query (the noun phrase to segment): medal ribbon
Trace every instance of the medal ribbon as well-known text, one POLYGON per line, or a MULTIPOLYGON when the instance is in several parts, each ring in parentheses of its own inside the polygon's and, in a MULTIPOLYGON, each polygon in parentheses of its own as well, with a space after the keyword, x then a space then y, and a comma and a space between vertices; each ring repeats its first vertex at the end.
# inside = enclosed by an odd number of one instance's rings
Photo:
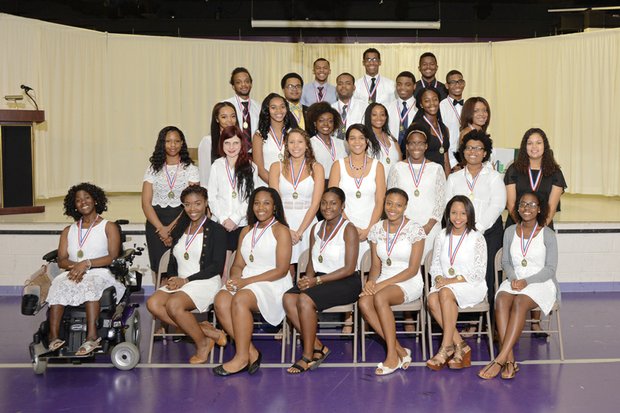
POLYGON ((320 256, 328 244, 333 238, 338 231, 339 229, 345 221, 343 216, 341 214, 341 216, 337 224, 327 237, 328 238, 325 238, 326 228, 326 222, 323 223, 322 229, 322 233, 319 252, 320 256))
POLYGON ((303 115, 303 111, 301 105, 290 104, 289 109, 290 107, 290 113, 293 115, 297 122, 297 124, 300 128, 300 125, 301 119, 303 115), (298 111, 300 112, 300 116, 299 117, 296 113, 296 111, 298 111))
POLYGON ((330 142, 331 143, 330 147, 327 146, 321 137, 317 134, 316 137, 326 149, 330 154, 332 161, 335 161, 336 157, 336 153, 333 139, 334 138, 330 137, 330 142))
POLYGON ((244 112, 244 107, 240 98, 236 95, 235 96, 237 103, 237 105, 239 109, 239 113, 241 113, 243 118, 243 121, 248 123, 248 126, 250 126, 247 117, 249 117, 250 113, 251 101, 251 99, 246 100, 248 104, 247 109, 247 116, 244 112))
POLYGON ((282 131, 282 136, 280 140, 278 141, 275 131, 272 126, 269 127, 270 133, 280 153, 282 153, 283 145, 283 140, 285 132, 285 131, 284 127, 282 131))
POLYGON ((426 158, 424 158, 421 164, 420 170, 416 177, 415 169, 414 169, 410 159, 408 156, 408 161, 410 172, 411 173, 415 188, 417 189, 421 181, 421 178, 423 174, 425 168, 426 158))
POLYGON ((431 128, 435 134, 435 135, 439 140, 441 144, 440 146, 443 147, 444 140, 441 132, 441 128, 438 123, 439 131, 435 128, 425 115, 423 117, 424 119, 431 128))
POLYGON ((533 240, 535 234, 538 227, 538 223, 536 223, 534 228, 530 236, 525 244, 524 243, 523 229, 523 225, 521 225, 521 234, 520 238, 521 242, 520 245, 522 254, 524 258, 525 258, 529 249, 531 241, 533 240))
POLYGON ((341 101, 339 99, 338 103, 339 113, 341 117, 342 122, 342 126, 345 127, 348 114, 348 110, 346 110, 344 114, 343 113, 343 106, 347 108, 346 109, 349 109, 350 107, 351 102, 350 100, 349 104, 341 105, 341 101))
POLYGON ((304 157, 298 174, 295 177, 293 162, 293 160, 289 158, 289 161, 291 176, 292 183, 294 191, 296 192, 300 181, 300 179, 304 169, 306 161, 305 157, 304 157))
POLYGON ((390 225, 389 221, 387 222, 386 243, 386 249, 388 257, 390 257, 400 233, 404 227, 405 223, 405 218, 403 215, 402 221, 395 234, 395 235, 391 241, 390 240, 390 225))
POLYGON ((365 85, 366 91, 367 89, 369 100, 373 94, 378 90, 378 86, 381 80, 380 75, 376 75, 378 76, 375 76, 376 80, 375 87, 371 90, 365 75, 363 78, 365 85))
POLYGON ((251 250, 253 251, 255 246, 258 242, 266 230, 270 228, 272 226, 277 222, 275 216, 271 218, 271 220, 261 231, 256 237, 256 235, 259 223, 259 222, 255 223, 254 226, 252 234, 251 246, 251 250))
POLYGON ((200 229, 203 225, 207 219, 207 216, 205 216, 199 225, 196 229, 194 233, 190 235, 191 224, 190 226, 189 226, 186 234, 185 247, 186 254, 188 250, 194 240, 197 236, 199 232, 200 229))
MULTIPOLYGON (((397 112, 399 117, 400 125, 403 125, 401 126, 405 127, 404 122, 405 120, 408 116, 410 112, 414 107, 416 105, 411 105, 408 109, 404 116, 400 116, 402 115, 402 109, 399 113, 398 109, 397 112)), ((406 101, 404 101, 402 102, 406 103, 406 101)))
POLYGON ((176 168, 173 177, 171 178, 169 173, 168 170, 168 166, 166 163, 164 169, 166 173, 167 182, 170 190, 172 192, 176 181, 180 163, 176 165, 176 168))
POLYGON ((82 234, 82 217, 78 222, 78 245, 80 250, 82 250, 83 246, 85 243, 98 218, 100 218, 98 214, 95 219, 90 225, 85 235, 83 237, 82 234))
MULTIPOLYGON (((364 156, 364 161, 362 169, 361 177, 359 178, 353 177, 357 188, 359 190, 361 186, 364 179, 364 174, 367 163, 367 158, 368 157, 364 156)), ((352 159, 350 155, 349 157, 349 164, 352 171, 353 173, 354 167, 353 169, 352 159)))
POLYGON ((466 169, 465 176, 466 182, 468 187, 470 191, 470 193, 473 193, 474 191, 475 186, 477 182, 478 177, 479 177, 482 170, 478 172, 478 174, 474 177, 473 178, 471 182, 469 180, 467 176, 468 169, 467 171, 466 169))
POLYGON ((231 169, 227 158, 225 158, 225 163, 228 180, 230 185, 233 192, 235 191, 237 182, 237 178, 234 172, 234 168, 232 168, 232 172, 231 174, 231 169))
POLYGON ((536 192, 540 186, 542 174, 542 166, 540 169, 535 182, 533 179, 532 171, 531 167, 528 167, 528 171, 530 186, 532 190, 532 191, 536 192))
MULTIPOLYGON (((428 86, 425 83, 423 79, 420 79, 422 85, 425 90, 429 85, 430 87, 431 85, 431 83, 428 83, 428 86)), ((435 83, 432 87, 436 89, 437 89, 438 83, 437 84, 437 79, 435 79, 435 83)))
POLYGON ((452 232, 450 233, 449 244, 449 258, 450 266, 453 267, 454 262, 459 249, 465 237, 468 233, 466 229, 460 237, 455 249, 453 253, 453 247, 452 249, 453 243, 453 237, 452 232))
POLYGON ((461 117, 456 109, 454 104, 451 103, 453 102, 448 102, 450 103, 449 105, 452 109, 453 110, 460 125, 461 117))
MULTIPOLYGON (((386 157, 389 157, 389 147, 384 144, 382 140, 383 139, 377 139, 380 144, 380 145, 385 153, 386 157)), ((382 132, 382 137, 386 137, 385 133, 382 132)), ((388 138, 389 140, 389 137, 388 138)))

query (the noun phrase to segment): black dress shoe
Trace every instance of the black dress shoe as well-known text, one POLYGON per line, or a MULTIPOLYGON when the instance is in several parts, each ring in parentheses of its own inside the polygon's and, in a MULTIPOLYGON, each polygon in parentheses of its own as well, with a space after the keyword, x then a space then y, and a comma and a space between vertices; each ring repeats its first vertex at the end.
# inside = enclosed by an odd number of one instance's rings
POLYGON ((213 371, 215 375, 224 377, 234 375, 243 372, 248 371, 250 365, 249 364, 247 365, 241 369, 235 372, 229 372, 224 369, 223 365, 220 365, 214 368, 213 371))
POLYGON ((262 359, 262 354, 259 350, 257 359, 249 365, 248 372, 251 375, 255 374, 258 370, 259 370, 262 359))

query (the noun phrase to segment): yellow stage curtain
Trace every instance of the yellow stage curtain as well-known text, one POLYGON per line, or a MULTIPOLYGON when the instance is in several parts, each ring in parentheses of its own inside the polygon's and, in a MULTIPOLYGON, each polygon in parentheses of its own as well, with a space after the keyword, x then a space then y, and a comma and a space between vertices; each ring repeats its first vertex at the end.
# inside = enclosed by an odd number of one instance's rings
POLYGON ((0 77, 0 94, 18 94, 20 84, 27 84, 36 90, 39 106, 46 111, 47 122, 35 129, 36 195, 42 198, 64 195, 70 185, 83 181, 91 181, 112 192, 135 192, 140 190, 143 174, 160 128, 172 124, 183 129, 190 146, 196 147, 203 136, 209 133, 212 105, 233 95, 229 81, 230 73, 237 65, 248 68, 254 80, 252 97, 260 103, 265 95, 273 91, 281 93, 279 82, 283 74, 295 70, 308 81, 312 80, 312 61, 321 56, 331 61, 333 84, 338 73, 346 71, 357 77, 363 74, 362 53, 368 46, 380 49, 382 59, 381 73, 393 79, 403 70, 410 70, 418 77, 418 56, 429 50, 437 56, 439 64, 438 78, 443 82, 449 69, 460 69, 467 82, 465 96, 483 96, 489 100, 492 110, 491 135, 497 147, 517 147, 525 130, 534 126, 545 130, 569 184, 569 192, 583 194, 620 195, 620 117, 614 107, 620 96, 620 30, 496 43, 402 44, 317 44, 229 41, 108 34, 0 14, 0 53, 4 62, 0 77))

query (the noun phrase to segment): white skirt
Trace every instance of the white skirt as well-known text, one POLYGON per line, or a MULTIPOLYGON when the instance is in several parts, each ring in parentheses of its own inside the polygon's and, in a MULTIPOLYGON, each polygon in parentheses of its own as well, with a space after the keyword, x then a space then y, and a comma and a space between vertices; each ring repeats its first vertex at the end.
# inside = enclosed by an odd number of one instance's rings
POLYGON ((532 299, 544 313, 546 316, 550 313, 556 300, 556 293, 557 295, 556 287, 552 280, 548 280, 542 283, 536 283, 528 284, 522 291, 516 291, 512 290, 509 280, 504 280, 498 290, 496 296, 501 292, 503 292, 515 295, 521 294, 526 295, 532 299))
MULTIPOLYGON (((472 307, 480 303, 485 299, 487 292, 487 288, 486 284, 485 281, 474 283, 466 282, 461 282, 447 285, 441 288, 449 288, 453 293, 460 308, 465 308, 472 307)), ((440 291, 433 286, 429 291, 429 295, 440 291)))
MULTIPOLYGON (((403 304, 409 303, 414 301, 418 299, 422 296, 423 288, 423 282, 420 273, 411 278, 402 282, 395 283, 394 285, 398 286, 402 291, 404 295, 404 300, 403 304)), ((393 277, 390 277, 381 275, 377 280, 377 283, 382 282, 393 277)))
POLYGON ((221 287, 221 276, 215 276, 208 279, 190 281, 177 290, 170 290, 165 286, 160 288, 159 291, 170 293, 183 292, 188 295, 193 302, 199 312, 205 312, 213 304, 215 296, 221 287))
MULTIPOLYGON (((302 237, 298 243, 292 246, 291 264, 297 263, 301 253, 309 248, 311 228, 317 221, 316 216, 310 224, 302 236, 302 237)), ((308 209, 289 209, 291 208, 285 210, 286 218, 290 229, 296 230, 302 222, 308 209)))
POLYGON ((77 306, 89 301, 99 301, 104 290, 111 286, 115 286, 118 304, 125 293, 125 286, 118 282, 107 268, 94 268, 87 271, 81 282, 77 283, 69 279, 67 270, 52 280, 47 300, 50 305, 77 306))

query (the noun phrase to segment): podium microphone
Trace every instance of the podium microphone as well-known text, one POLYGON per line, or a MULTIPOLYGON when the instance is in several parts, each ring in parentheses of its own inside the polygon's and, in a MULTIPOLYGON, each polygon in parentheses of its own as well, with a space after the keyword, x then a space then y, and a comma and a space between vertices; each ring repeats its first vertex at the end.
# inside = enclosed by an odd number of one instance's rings
POLYGON ((34 90, 28 86, 22 84, 21 86, 20 84, 20 88, 24 90, 26 93, 32 90, 34 90))
POLYGON ((32 102, 34 105, 36 110, 39 110, 36 100, 28 93, 33 90, 32 88, 26 85, 22 84, 21 86, 20 84, 20 88, 24 90, 25 93, 32 102))

